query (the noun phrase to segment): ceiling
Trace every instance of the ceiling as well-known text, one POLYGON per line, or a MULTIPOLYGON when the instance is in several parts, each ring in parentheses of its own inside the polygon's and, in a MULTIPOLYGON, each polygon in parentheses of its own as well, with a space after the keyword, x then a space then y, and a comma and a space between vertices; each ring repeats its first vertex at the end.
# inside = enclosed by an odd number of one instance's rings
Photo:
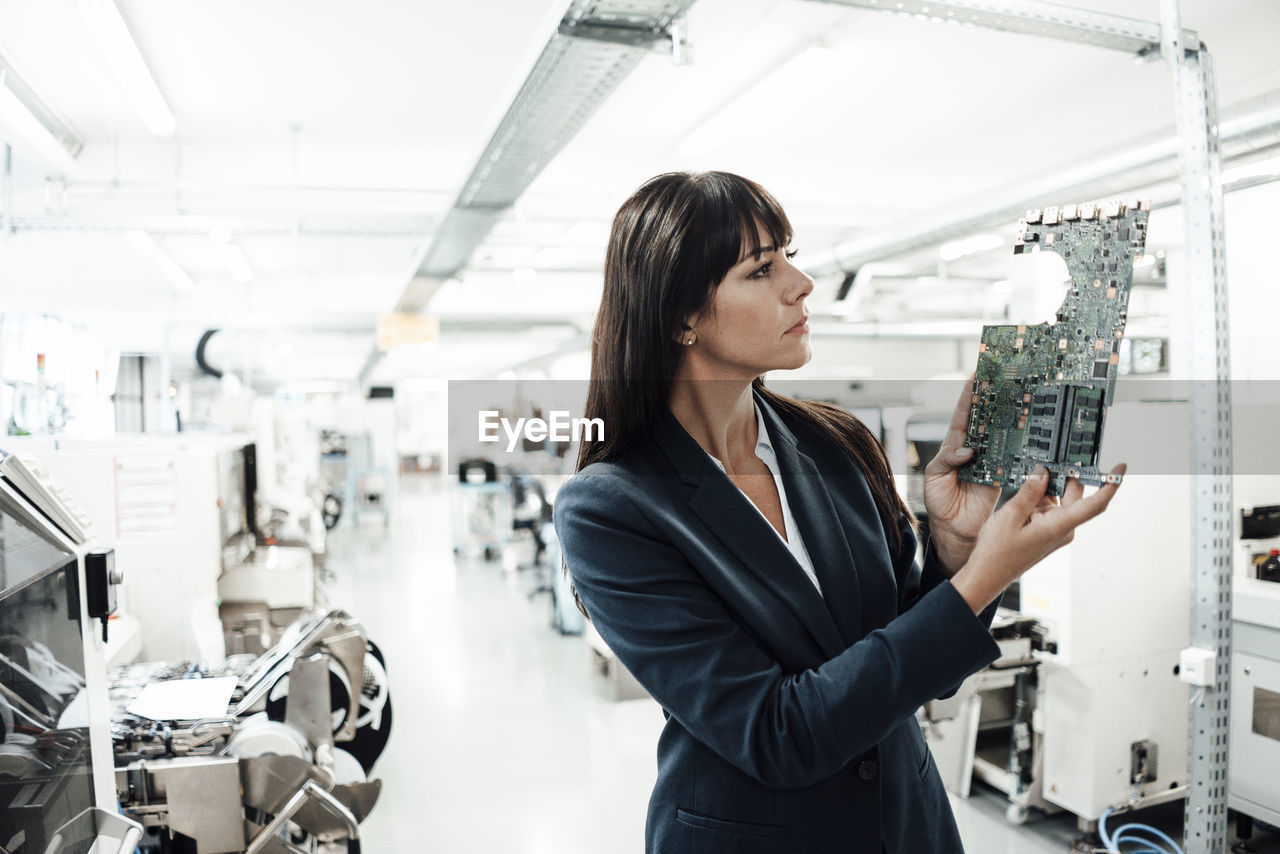
MULTIPOLYGON (((434 230, 568 5, 567 1, 408 2, 178 3, 116 2, 177 123, 175 136, 153 137, 114 81, 74 0, 0 0, 0 50, 86 142, 72 174, 55 182, 22 149, 15 152, 14 233, 0 237, 0 310, 52 313, 91 326, 123 350, 169 349, 180 372, 205 328, 226 329, 210 348, 210 361, 245 369, 264 387, 311 378, 355 379, 372 348, 377 316, 392 310, 434 230), (238 282, 227 265, 237 246, 253 276, 238 282)), ((1102 49, 923 21, 807 0, 698 0, 692 12, 693 64, 678 66, 659 53, 646 57, 492 232, 461 275, 441 288, 427 309, 441 318, 440 341, 389 353, 371 379, 381 383, 412 376, 473 377, 564 359, 577 366, 599 291, 599 271, 610 217, 629 192, 652 174, 673 169, 724 168, 754 177, 772 190, 792 214, 800 256, 954 207, 1052 170, 1079 164, 1172 127, 1173 91, 1168 68, 1102 49)), ((1268 0, 1182 0, 1183 19, 1211 46, 1224 106, 1280 89, 1280 57, 1266 31, 1280 37, 1280 5, 1268 0)), ((959 278, 953 311, 976 305, 1007 262, 1008 245, 951 263, 944 272, 959 278)), ((946 310, 946 284, 885 281, 886 306, 910 316, 913 292, 937 313, 946 310)), ((1158 0, 1090 0, 1076 5, 1143 18, 1158 18, 1158 0)), ((910 259, 934 273, 936 252, 910 259)))

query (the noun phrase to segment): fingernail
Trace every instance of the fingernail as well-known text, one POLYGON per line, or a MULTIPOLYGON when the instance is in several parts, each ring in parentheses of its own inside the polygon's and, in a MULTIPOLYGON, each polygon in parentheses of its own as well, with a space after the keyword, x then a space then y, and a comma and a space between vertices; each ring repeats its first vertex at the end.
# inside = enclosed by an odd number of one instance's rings
POLYGON ((1046 467, 1042 465, 1037 465, 1032 476, 1037 480, 1042 480, 1046 478, 1048 474, 1048 471, 1046 467))
POLYGON ((972 449, 967 447, 962 447, 955 450, 955 456, 959 457, 967 455, 972 453, 972 449))

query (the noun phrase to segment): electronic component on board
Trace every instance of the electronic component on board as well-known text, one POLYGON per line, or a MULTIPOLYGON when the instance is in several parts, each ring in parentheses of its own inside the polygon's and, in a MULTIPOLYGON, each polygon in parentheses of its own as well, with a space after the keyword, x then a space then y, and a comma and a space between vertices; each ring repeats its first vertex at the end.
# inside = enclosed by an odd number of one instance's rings
POLYGON ((1119 483, 1119 476, 1098 471, 1097 463, 1106 412, 1113 398, 1135 259, 1143 255, 1150 202, 1071 205, 1028 212, 1013 253, 1052 251, 1062 257, 1070 274, 1069 288, 1052 324, 984 326, 971 398, 966 445, 974 449, 974 458, 959 471, 961 481, 1017 487, 1041 464, 1049 471, 1048 495, 1061 495, 1069 476, 1085 484, 1119 483))

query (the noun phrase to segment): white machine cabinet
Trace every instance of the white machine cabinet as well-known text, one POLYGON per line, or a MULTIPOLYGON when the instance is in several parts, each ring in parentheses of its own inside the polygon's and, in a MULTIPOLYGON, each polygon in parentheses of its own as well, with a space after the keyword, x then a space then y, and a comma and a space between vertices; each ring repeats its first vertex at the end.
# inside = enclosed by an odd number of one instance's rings
POLYGON ((1237 576, 1235 580, 1234 603, 1232 671, 1230 706, 1229 806, 1234 810, 1275 825, 1280 825, 1280 746, 1280 584, 1237 576))
POLYGON ((1034 729, 1043 736, 1044 799, 1088 821, 1097 820, 1104 810, 1136 796, 1141 807, 1184 796, 1188 777, 1186 757, 1188 688, 1173 672, 1189 642, 1190 578, 1186 566, 1191 546, 1189 529, 1181 521, 1191 517, 1187 477, 1162 473, 1153 463, 1132 459, 1143 451, 1135 436, 1186 435, 1186 404, 1120 402, 1111 408, 1107 428, 1139 472, 1127 475, 1108 512, 1077 529, 1073 543, 1049 557, 1021 577, 1021 613, 1048 627, 1049 651, 1038 653, 1040 678, 1034 729), (1135 750, 1155 751, 1154 778, 1134 783, 1135 750))

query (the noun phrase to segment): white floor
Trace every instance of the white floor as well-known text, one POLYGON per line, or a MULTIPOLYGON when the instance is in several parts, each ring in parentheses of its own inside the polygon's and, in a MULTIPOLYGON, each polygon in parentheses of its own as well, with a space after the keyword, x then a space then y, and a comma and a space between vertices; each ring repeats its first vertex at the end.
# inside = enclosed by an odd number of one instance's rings
MULTIPOLYGON (((374 773, 385 785, 378 805, 361 828, 368 854, 399 854, 407 851, 491 854, 585 854, 642 852, 645 807, 655 774, 654 748, 663 717, 651 699, 616 702, 604 698, 590 669, 583 639, 561 636, 549 627, 549 596, 528 597, 536 576, 482 560, 454 561, 451 538, 451 495, 446 479, 420 477, 403 480, 387 528, 377 516, 342 523, 330 537, 330 603, 357 616, 387 657, 394 716, 391 740, 374 773)), ((1063 854, 1076 834, 1074 818, 1036 815, 1020 828, 1011 827, 1004 818, 1004 801, 989 789, 952 802, 969 854, 1063 854)), ((1172 805, 1139 817, 1172 832, 1181 825, 1181 805, 1172 805)), ((1280 854, 1280 838, 1255 834, 1258 854, 1280 854)), ((510 555, 528 557, 527 543, 510 555)))

